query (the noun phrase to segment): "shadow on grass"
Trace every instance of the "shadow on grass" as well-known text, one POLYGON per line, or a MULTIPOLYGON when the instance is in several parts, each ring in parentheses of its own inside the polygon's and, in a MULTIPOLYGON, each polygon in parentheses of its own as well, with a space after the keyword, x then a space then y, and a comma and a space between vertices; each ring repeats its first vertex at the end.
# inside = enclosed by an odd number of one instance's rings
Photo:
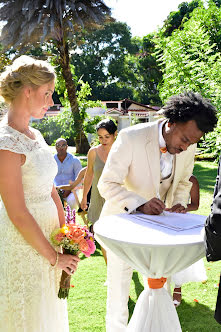
MULTIPOLYGON (((192 305, 182 300, 182 304, 177 308, 177 311, 179 318, 182 330, 182 332, 206 332, 221 331, 221 326, 215 321, 214 316, 214 311, 209 308, 203 304, 197 303, 192 305)), ((133 272, 133 280, 135 284, 135 288, 137 299, 144 288, 140 282, 138 276, 137 272, 133 272)), ((137 302, 129 298, 128 304, 129 314, 129 320, 130 320, 134 310, 136 303, 137 302)))
POLYGON ((182 299, 182 303, 177 309, 177 311, 183 332, 204 332, 221 331, 221 325, 218 324, 214 318, 214 311, 212 310, 208 307, 203 304, 197 303, 195 305, 191 305, 183 300, 182 299))

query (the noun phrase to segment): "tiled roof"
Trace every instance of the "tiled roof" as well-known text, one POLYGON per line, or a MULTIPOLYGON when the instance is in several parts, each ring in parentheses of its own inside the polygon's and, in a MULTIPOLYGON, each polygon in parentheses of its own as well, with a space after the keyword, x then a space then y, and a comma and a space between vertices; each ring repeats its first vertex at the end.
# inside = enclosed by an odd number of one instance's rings
POLYGON ((131 112, 147 112, 152 111, 154 110, 142 109, 129 109, 126 111, 131 112))
POLYGON ((107 109, 106 113, 118 112, 123 114, 125 112, 122 110, 120 110, 116 108, 110 108, 112 109, 107 109))

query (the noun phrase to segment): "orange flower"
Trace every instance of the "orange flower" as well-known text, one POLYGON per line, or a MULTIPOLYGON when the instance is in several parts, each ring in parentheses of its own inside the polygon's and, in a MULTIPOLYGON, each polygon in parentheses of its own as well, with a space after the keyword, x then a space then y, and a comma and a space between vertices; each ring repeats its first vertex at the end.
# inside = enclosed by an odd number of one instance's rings
POLYGON ((84 239, 85 233, 85 231, 80 228, 76 226, 72 226, 74 227, 71 227, 68 237, 75 241, 75 242, 80 243, 80 241, 84 239))
POLYGON ((88 245, 86 240, 84 239, 82 239, 79 243, 80 250, 83 251, 87 251, 88 249, 88 245))
POLYGON ((194 299, 194 302, 198 303, 199 301, 196 299, 194 299))

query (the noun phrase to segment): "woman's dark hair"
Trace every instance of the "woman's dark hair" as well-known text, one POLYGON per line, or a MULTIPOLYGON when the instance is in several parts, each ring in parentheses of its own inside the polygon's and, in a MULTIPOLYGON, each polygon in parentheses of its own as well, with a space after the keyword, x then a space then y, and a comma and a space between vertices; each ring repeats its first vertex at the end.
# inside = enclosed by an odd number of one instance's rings
POLYGON ((116 124, 110 119, 106 119, 101 121, 97 124, 96 128, 96 132, 97 131, 102 128, 107 130, 109 134, 114 134, 116 132, 117 128, 116 124))
POLYGON ((215 107, 211 103, 208 99, 203 98, 199 93, 195 93, 190 91, 191 92, 186 92, 182 94, 173 96, 169 99, 163 108, 162 108, 164 116, 168 119, 170 123, 182 122, 186 122, 191 120, 195 120, 197 126, 202 132, 206 133, 213 130, 216 125, 218 120, 216 115, 217 111, 215 107))

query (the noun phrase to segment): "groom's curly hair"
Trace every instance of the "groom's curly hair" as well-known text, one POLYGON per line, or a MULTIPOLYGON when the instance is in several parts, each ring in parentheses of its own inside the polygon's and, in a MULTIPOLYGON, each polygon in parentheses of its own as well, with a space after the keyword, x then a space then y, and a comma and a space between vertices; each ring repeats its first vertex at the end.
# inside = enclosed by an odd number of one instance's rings
POLYGON ((195 120, 198 128, 205 133, 212 131, 216 125, 218 120, 217 117, 217 111, 215 107, 211 103, 208 99, 202 97, 199 93, 195 93, 191 91, 189 91, 179 95, 175 95, 169 98, 169 99, 165 105, 162 109, 163 115, 167 118, 170 123, 182 122, 186 122, 190 120, 195 120))

